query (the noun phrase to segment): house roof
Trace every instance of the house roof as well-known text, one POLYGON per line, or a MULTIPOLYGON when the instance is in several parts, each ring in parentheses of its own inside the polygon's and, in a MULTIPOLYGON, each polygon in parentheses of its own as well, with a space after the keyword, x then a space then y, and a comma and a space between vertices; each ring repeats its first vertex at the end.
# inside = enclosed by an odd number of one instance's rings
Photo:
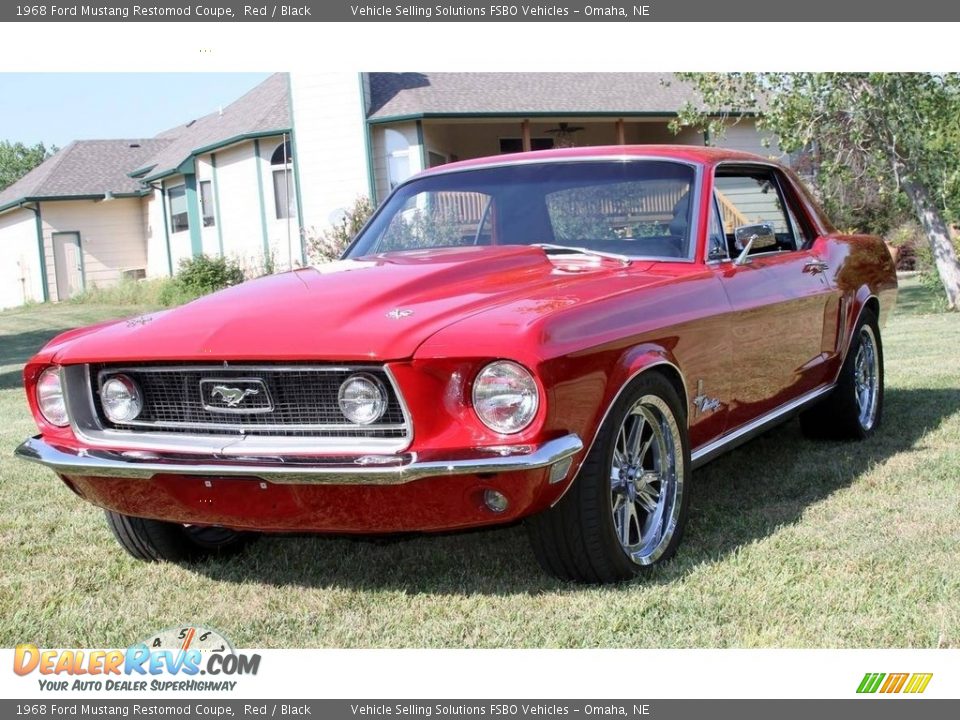
POLYGON ((154 179, 177 172, 178 168, 196 154, 213 150, 247 138, 290 131, 291 126, 287 74, 275 73, 221 111, 212 113, 160 133, 156 138, 169 140, 168 144, 140 164, 132 165, 126 169, 133 175, 142 175, 144 180, 154 179))
POLYGON ((385 120, 389 118, 497 114, 576 114, 581 115, 615 113, 632 114, 675 113, 687 103, 698 99, 690 85, 669 73, 535 73, 495 73, 479 72, 475 73, 369 73, 370 103, 368 115, 371 120, 385 120))
POLYGON ((109 192, 115 195, 137 195, 142 193, 140 182, 127 176, 130 168, 138 166, 147 158, 160 151, 170 143, 170 139, 110 139, 74 141, 53 155, 16 182, 0 192, 0 211, 22 202, 32 200, 78 198, 104 195, 109 192))
POLYGON ((291 127, 287 75, 277 72, 222 110, 165 131, 150 139, 75 140, 0 193, 0 213, 24 201, 77 198, 95 198, 108 192, 119 196, 144 194, 143 182, 174 173, 195 154, 231 144, 243 139, 289 131, 291 127))

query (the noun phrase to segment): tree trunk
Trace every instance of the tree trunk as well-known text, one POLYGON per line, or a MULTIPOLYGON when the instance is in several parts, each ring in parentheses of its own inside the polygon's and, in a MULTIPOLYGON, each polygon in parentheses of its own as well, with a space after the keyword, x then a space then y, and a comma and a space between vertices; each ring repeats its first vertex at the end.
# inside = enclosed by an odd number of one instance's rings
POLYGON ((947 296, 948 306, 951 310, 960 310, 960 265, 946 223, 926 188, 913 179, 903 181, 903 188, 909 199, 928 239, 937 271, 947 296))

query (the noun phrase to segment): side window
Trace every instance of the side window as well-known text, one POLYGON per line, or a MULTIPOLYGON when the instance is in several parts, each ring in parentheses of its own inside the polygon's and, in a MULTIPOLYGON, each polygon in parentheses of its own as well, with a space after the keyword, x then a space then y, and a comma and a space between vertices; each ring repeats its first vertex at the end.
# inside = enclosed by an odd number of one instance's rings
POLYGON ((729 258, 729 253, 718 203, 715 196, 714 201, 711 205, 707 252, 707 261, 713 261, 724 260, 729 258))
MULTIPOLYGON (((798 248, 793 232, 793 226, 788 217, 788 212, 773 173, 766 171, 726 172, 715 177, 715 192, 722 217, 723 230, 725 234, 729 251, 734 252, 733 238, 735 227, 763 222, 771 224, 777 237, 779 251, 792 251, 798 248)), ((768 248, 760 252, 770 252, 768 248)))
POLYGON ((802 223, 799 220, 798 216, 791 203, 788 199, 787 204, 788 210, 794 231, 796 235, 797 248, 805 248, 812 239, 802 223))

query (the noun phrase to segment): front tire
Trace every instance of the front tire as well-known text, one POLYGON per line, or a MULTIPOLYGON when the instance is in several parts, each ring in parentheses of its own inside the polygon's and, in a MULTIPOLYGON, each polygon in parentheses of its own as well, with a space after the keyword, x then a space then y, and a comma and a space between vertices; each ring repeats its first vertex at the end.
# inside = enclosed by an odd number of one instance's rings
POLYGON ((881 422, 884 396, 884 374, 882 345, 877 315, 869 308, 864 308, 854 333, 850 348, 833 391, 823 401, 800 414, 801 430, 811 438, 846 440, 861 440, 871 436, 881 422))
POLYGON ((117 541, 130 555, 139 560, 150 561, 191 562, 211 556, 225 556, 241 551, 251 537, 250 533, 243 533, 219 527, 190 526, 151 519, 129 516, 107 510, 105 513, 108 525, 117 541))
POLYGON ((689 494, 687 490, 691 464, 685 412, 678 393, 665 376, 653 370, 633 381, 612 407, 572 487, 556 505, 526 521, 535 555, 546 571, 561 579, 589 583, 608 583, 629 580, 672 557, 679 545, 686 520, 689 494))

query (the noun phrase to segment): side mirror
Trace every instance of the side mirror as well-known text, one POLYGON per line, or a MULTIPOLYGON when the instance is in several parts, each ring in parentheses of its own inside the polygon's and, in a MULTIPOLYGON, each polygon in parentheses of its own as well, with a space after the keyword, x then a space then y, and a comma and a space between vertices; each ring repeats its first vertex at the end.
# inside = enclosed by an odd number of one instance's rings
POLYGON ((739 226, 734 229, 735 248, 741 251, 734 264, 741 265, 748 263, 747 257, 751 251, 778 246, 773 226, 769 223, 758 223, 749 225, 739 226))

